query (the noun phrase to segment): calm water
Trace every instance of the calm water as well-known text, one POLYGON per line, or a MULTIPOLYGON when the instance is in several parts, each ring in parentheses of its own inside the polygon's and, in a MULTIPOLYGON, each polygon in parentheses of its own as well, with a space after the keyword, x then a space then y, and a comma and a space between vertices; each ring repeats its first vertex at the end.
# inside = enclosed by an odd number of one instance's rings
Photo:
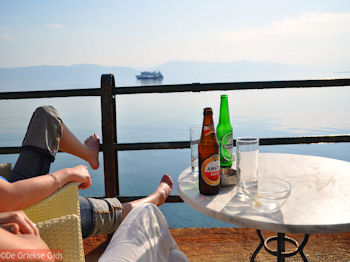
MULTIPOLYGON (((225 92, 229 97, 230 118, 234 129, 234 137, 243 136, 274 137, 339 134, 350 133, 350 102, 350 87, 336 87, 332 88, 258 90, 225 92)), ((189 126, 201 125, 203 108, 209 106, 213 108, 215 125, 218 121, 220 95, 224 92, 208 92, 200 93, 123 95, 117 98, 118 143, 130 142, 177 141, 189 140, 189 126)), ((98 98, 53 98, 16 101, 0 101, 0 121, 1 125, 0 146, 19 146, 32 113, 37 106, 51 104, 59 110, 67 126, 82 140, 93 132, 101 133, 100 103, 98 98)), ((162 174, 169 173, 175 181, 181 172, 190 165, 190 149, 182 150, 156 150, 123 152, 119 152, 120 187, 122 195, 150 194, 156 187, 162 174)), ((184 204, 167 204, 161 207, 171 227, 198 227, 233 226, 199 214, 184 204)), ((325 156, 350 161, 350 144, 340 143, 336 144, 269 146, 260 147, 260 152, 281 152, 325 156)), ((103 166, 97 171, 91 170, 93 185, 90 189, 79 192, 82 196, 104 196, 103 175, 103 166)), ((51 171, 84 163, 75 157, 59 153, 51 171)), ((0 155, 0 162, 9 161, 15 163, 17 155, 0 155)), ((124 85, 140 85, 132 79, 123 81, 124 85)), ((173 193, 177 195, 177 182, 173 193)))

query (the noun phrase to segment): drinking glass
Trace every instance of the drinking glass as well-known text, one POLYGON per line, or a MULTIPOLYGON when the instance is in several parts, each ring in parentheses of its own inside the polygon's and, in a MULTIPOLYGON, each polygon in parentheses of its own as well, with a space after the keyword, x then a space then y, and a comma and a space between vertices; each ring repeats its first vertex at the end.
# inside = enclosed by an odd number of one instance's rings
POLYGON ((200 140, 202 127, 196 126, 190 128, 190 139, 191 157, 191 165, 192 173, 194 174, 198 174, 199 170, 198 169, 198 145, 200 140))
POLYGON ((237 157, 236 166, 236 171, 238 176, 239 182, 237 189, 237 192, 240 197, 245 198, 242 190, 242 184, 245 180, 250 179, 258 180, 258 161, 259 143, 259 139, 254 137, 241 137, 236 139, 236 153, 237 157))

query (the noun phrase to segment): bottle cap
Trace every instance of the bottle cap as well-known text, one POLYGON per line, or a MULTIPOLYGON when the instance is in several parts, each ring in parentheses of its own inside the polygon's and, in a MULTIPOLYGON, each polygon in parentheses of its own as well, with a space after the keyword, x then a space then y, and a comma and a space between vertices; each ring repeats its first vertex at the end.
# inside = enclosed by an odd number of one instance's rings
POLYGON ((212 108, 208 107, 207 107, 205 108, 204 109, 203 114, 208 113, 212 113, 212 108))

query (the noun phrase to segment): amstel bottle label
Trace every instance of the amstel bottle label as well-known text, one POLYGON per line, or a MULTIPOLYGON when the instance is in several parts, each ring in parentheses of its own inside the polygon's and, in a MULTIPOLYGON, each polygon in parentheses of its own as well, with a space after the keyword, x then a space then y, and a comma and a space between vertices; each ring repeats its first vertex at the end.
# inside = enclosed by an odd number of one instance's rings
POLYGON ((221 156, 227 161, 233 161, 234 157, 233 152, 233 136, 232 132, 228 132, 230 133, 225 134, 221 141, 221 149, 220 147, 221 152, 221 156))
POLYGON ((220 182, 220 158, 218 154, 215 154, 204 161, 201 167, 201 174, 203 178, 203 179, 207 184, 211 186, 215 186, 219 184, 220 182))

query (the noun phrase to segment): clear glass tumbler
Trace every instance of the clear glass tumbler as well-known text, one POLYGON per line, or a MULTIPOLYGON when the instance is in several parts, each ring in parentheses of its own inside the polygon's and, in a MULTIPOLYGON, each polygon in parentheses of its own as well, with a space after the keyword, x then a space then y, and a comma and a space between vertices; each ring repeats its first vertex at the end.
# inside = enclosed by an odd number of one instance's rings
POLYGON ((192 173, 197 174, 198 174, 199 170, 198 169, 198 145, 200 140, 201 134, 201 127, 197 126, 190 128, 190 139, 191 157, 191 163, 192 173))
POLYGON ((236 171, 238 176, 239 182, 237 189, 238 196, 243 198, 245 197, 242 190, 242 184, 245 180, 249 179, 253 179, 258 180, 258 161, 259 143, 259 139, 254 137, 241 137, 236 139, 236 158, 237 156, 236 165, 236 171))

